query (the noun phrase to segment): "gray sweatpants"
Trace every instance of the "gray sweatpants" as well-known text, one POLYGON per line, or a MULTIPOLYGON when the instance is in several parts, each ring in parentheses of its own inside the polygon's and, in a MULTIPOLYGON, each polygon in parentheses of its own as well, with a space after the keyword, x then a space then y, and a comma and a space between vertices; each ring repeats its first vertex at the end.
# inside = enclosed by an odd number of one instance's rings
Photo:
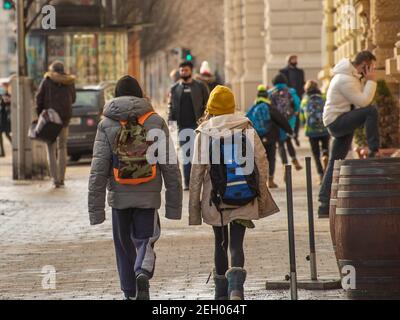
POLYGON ((60 134, 55 142, 47 145, 48 149, 48 157, 51 177, 52 177, 54 182, 64 182, 65 178, 66 167, 67 159, 67 147, 68 131, 68 127, 64 127, 60 133, 60 134))

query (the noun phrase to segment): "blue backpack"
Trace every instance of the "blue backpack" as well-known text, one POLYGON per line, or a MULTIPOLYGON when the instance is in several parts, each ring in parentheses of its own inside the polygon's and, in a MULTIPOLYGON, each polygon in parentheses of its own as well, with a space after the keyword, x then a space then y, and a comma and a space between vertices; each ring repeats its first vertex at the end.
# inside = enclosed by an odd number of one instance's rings
POLYGON ((244 131, 232 135, 232 140, 228 139, 229 143, 223 138, 210 138, 210 164, 211 162, 210 176, 212 185, 211 200, 221 213, 220 205, 223 203, 227 205, 238 206, 238 207, 246 205, 252 202, 259 194, 255 166, 250 174, 245 174, 243 170, 245 163, 239 165, 238 160, 247 158, 248 154, 246 147, 247 138, 244 131), (220 152, 219 164, 213 164, 213 152, 220 152), (241 151, 242 153, 241 158, 239 152, 241 151))
POLYGON ((252 106, 248 112, 247 111, 246 117, 252 122, 253 126, 257 133, 260 137, 263 137, 267 135, 271 129, 271 121, 270 108, 268 104, 264 102, 259 102, 252 106))
POLYGON ((311 130, 316 133, 322 133, 327 132, 323 122, 323 116, 325 101, 322 96, 323 95, 318 94, 314 94, 309 97, 308 102, 305 108, 305 112, 307 115, 307 127, 311 130))

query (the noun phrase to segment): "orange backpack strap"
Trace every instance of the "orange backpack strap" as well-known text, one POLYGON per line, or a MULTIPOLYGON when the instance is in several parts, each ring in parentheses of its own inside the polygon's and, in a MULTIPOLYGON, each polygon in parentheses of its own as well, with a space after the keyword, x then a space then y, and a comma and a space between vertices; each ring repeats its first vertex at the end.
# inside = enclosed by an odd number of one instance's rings
POLYGON ((151 116, 157 113, 152 111, 150 112, 149 112, 145 114, 138 118, 138 123, 143 126, 146 120, 151 116))

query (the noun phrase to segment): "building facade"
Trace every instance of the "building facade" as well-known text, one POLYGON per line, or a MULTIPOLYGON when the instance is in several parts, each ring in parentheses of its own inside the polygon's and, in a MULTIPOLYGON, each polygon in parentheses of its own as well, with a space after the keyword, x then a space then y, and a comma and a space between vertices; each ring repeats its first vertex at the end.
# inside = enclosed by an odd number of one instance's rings
POLYGON ((291 54, 297 54, 299 58, 299 67, 305 69, 306 79, 316 79, 322 65, 321 54, 321 29, 323 17, 322 2, 318 0, 224 0, 225 49, 226 55, 225 69, 227 82, 233 87, 239 109, 246 110, 253 102, 258 84, 262 83, 270 85, 272 79, 287 63, 287 57, 291 54))
POLYGON ((16 73, 17 66, 16 49, 16 35, 15 31, 16 25, 14 21, 14 17, 15 13, 14 10, 0 10, 0 44, 1 42, 0 51, 0 78, 5 78, 11 75, 16 73))
MULTIPOLYGON (((396 0, 324 0, 323 40, 323 68, 319 75, 326 89, 332 76, 331 69, 338 61, 344 58, 353 58, 360 50, 371 50, 377 58, 377 71, 379 80, 384 80, 388 86, 396 101, 400 99, 400 42, 398 36, 400 32, 400 1, 396 0)), ((394 133, 399 132, 399 125, 396 113, 386 115, 381 114, 380 124, 382 132, 390 132, 394 146, 398 144, 399 136, 394 133)))

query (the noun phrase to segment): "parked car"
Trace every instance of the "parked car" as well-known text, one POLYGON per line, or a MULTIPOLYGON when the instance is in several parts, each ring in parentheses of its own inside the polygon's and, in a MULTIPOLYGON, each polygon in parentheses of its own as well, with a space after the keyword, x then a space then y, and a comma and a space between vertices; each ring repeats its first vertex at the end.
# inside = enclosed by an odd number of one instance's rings
POLYGON ((111 99, 114 97, 115 83, 111 82, 104 82, 98 85, 94 85, 79 87, 76 88, 76 101, 73 106, 72 111, 72 116, 69 128, 69 134, 67 146, 69 156, 72 161, 78 161, 83 156, 92 154, 97 129, 97 125, 101 119, 103 108, 106 101, 111 99))

